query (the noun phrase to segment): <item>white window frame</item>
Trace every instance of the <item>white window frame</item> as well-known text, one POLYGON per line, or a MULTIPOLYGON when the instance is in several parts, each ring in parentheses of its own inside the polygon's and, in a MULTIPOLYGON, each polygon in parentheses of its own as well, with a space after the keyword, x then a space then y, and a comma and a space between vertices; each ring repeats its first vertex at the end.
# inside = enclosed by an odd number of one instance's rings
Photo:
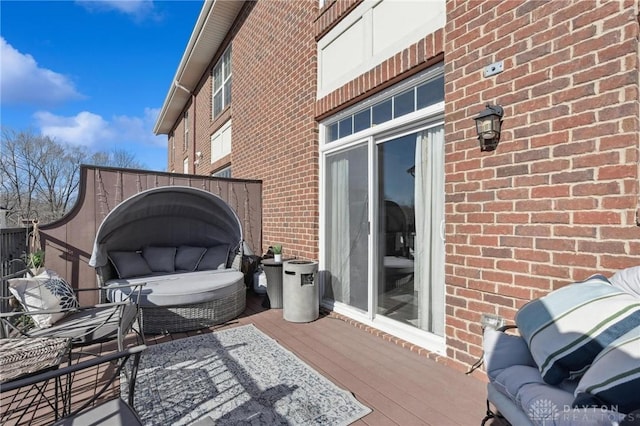
POLYGON ((232 120, 230 119, 222 126, 212 135, 210 140, 211 164, 213 164, 218 161, 222 159, 231 153, 233 140, 232 132, 232 120), (222 151, 221 154, 217 154, 219 150, 217 144, 224 144, 224 137, 228 134, 229 138, 229 146, 225 149, 224 145, 221 147, 222 151))
MULTIPOLYGON (((329 143, 325 142, 328 125, 370 103, 376 103, 389 95, 406 89, 407 81, 390 90, 354 106, 320 123, 319 129, 320 145, 319 143, 320 164, 319 195, 320 199, 319 218, 319 270, 327 270, 327 261, 325 257, 326 248, 326 228, 327 224, 325 199, 326 195, 326 159, 327 155, 364 142, 368 143, 369 171, 369 198, 370 202, 369 217, 370 229, 376 229, 377 223, 376 210, 372 206, 376 205, 378 185, 373 165, 377 164, 377 144, 389 139, 444 123, 444 101, 439 102, 419 110, 329 143)), ((336 301, 329 303, 323 300, 323 306, 363 323, 440 354, 446 354, 446 338, 387 318, 383 316, 374 314, 378 296, 369 289, 368 312, 363 312, 349 305, 336 301)), ((377 247, 377 232, 369 232, 369 277, 377 276, 377 269, 372 248, 377 247)))
POLYGON ((212 82, 211 85, 212 89, 211 104, 211 112, 212 120, 215 120, 226 108, 231 102, 230 93, 225 93, 227 82, 232 83, 231 54, 231 44, 223 54, 212 70, 211 75, 212 82), (220 111, 216 114, 215 107, 215 98, 217 93, 220 93, 222 97, 222 103, 220 111), (215 74, 217 70, 221 70, 222 80, 220 86, 216 88, 215 74), (226 71, 228 68, 228 75, 226 71))
POLYGON ((183 161, 183 173, 185 174, 189 174, 189 159, 187 156, 183 161))
POLYGON ((188 111, 185 111, 183 119, 184 133, 183 150, 187 150, 189 145, 188 141, 189 135, 189 123, 188 118, 189 116, 188 111))

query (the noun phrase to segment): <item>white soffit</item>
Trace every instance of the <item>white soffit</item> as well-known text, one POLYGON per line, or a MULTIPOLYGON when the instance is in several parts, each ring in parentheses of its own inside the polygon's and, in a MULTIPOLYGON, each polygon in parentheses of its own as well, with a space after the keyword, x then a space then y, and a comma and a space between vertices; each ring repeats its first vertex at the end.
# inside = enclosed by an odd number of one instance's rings
POLYGON ((193 92, 215 54, 219 48, 244 4, 243 0, 205 0, 201 11, 170 87, 156 122, 153 130, 156 135, 169 133, 190 97, 186 90, 193 92))

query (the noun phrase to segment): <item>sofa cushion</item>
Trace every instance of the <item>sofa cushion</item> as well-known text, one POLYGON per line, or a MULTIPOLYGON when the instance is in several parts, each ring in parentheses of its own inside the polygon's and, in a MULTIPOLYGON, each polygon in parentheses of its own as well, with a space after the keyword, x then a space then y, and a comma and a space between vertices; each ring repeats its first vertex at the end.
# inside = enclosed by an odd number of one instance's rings
POLYGON ((634 410, 640 409, 640 396, 638 392, 640 388, 640 327, 636 327, 610 344, 596 357, 591 366, 580 380, 575 392, 576 396, 572 406, 577 407, 602 406, 625 413, 629 413, 634 410))
POLYGON ((483 343, 484 360, 487 373, 490 379, 494 379, 496 375, 506 368, 516 365, 521 365, 537 367, 531 355, 525 340, 521 336, 505 333, 489 327, 484 330, 483 343))
POLYGON ((545 296, 527 303, 516 313, 516 322, 520 332, 525 339, 545 381, 552 385, 560 383, 563 379, 580 377, 604 347, 630 330, 640 325, 640 304, 637 298, 610 285, 605 277, 596 275, 583 282, 573 284, 554 291, 545 296))
POLYGON ((200 271, 206 270, 225 269, 227 265, 229 253, 229 245, 220 244, 222 245, 219 245, 207 248, 206 252, 205 252, 197 266, 197 270, 200 271))
POLYGON ((152 272, 175 272, 175 265, 176 247, 167 247, 147 246, 143 248, 142 254, 152 272))
POLYGON ((152 273, 152 271, 140 252, 135 251, 112 251, 107 254, 114 267, 119 278, 127 278, 139 276, 148 275, 152 273))
MULTIPOLYGON (((70 309, 77 308, 79 305, 72 288, 65 280, 52 270, 46 270, 34 277, 8 279, 9 289, 12 294, 20 303, 25 311, 53 310, 70 309)), ((30 316, 39 328, 48 328, 68 314, 68 312, 57 312, 46 314, 37 314, 30 316)))
POLYGON ((183 245, 183 246, 178 247, 175 258, 175 271, 195 271, 202 257, 206 251, 206 248, 202 247, 198 247, 190 246, 183 245))
POLYGON ((611 284, 616 287, 627 292, 636 296, 636 297, 640 297, 640 266, 636 266, 621 270, 614 274, 610 279, 611 284))

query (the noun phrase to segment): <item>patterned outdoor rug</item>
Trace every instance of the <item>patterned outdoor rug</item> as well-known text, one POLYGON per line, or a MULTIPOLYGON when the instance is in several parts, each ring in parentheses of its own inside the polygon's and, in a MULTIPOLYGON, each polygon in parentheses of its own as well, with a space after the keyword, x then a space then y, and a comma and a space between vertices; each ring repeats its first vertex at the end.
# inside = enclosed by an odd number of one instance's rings
MULTIPOLYGON (((134 405, 145 425, 185 425, 201 421, 205 424, 228 425, 246 424, 257 425, 347 425, 372 411, 357 401, 352 394, 339 388, 252 325, 247 325, 221 331, 150 346, 142 356, 136 382, 134 405)), ((122 374, 121 381, 122 398, 126 400, 127 391, 126 378, 122 374)))

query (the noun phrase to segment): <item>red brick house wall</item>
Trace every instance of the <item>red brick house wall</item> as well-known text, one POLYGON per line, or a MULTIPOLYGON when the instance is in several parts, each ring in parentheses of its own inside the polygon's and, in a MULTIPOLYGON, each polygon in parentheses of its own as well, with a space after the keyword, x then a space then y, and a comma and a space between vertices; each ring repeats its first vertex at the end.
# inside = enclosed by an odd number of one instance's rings
POLYGON ((467 365, 481 353, 480 312, 499 314, 511 321, 517 309, 531 299, 597 272, 608 275, 620 268, 640 264, 640 229, 638 225, 640 129, 638 1, 484 1, 448 0, 445 36, 446 243, 447 331, 448 356, 467 365), (472 120, 487 102, 504 106, 503 134, 496 152, 480 153, 472 120), (482 67, 504 59, 505 72, 484 79, 482 67))
POLYGON ((274 243, 283 243, 285 257, 292 255, 312 259, 318 259, 318 219, 319 201, 318 130, 313 111, 316 88, 316 44, 312 34, 313 22, 318 13, 318 2, 313 0, 291 2, 256 2, 233 39, 232 160, 233 176, 263 180, 263 231, 265 248, 274 243))

